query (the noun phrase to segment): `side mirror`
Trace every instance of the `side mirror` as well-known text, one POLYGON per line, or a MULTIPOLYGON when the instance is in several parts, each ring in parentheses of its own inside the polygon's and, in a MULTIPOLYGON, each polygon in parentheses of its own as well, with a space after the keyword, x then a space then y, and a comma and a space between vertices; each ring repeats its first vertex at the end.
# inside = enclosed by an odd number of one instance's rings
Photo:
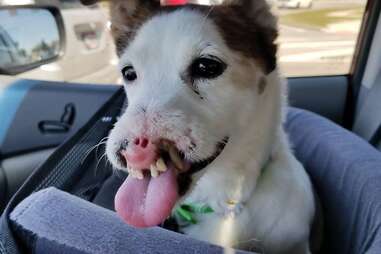
POLYGON ((51 7, 29 6, 5 6, 0 8, 0 74, 5 74, 14 75, 40 66, 56 60, 61 54, 63 49, 65 36, 63 22, 62 18, 58 9, 51 7))

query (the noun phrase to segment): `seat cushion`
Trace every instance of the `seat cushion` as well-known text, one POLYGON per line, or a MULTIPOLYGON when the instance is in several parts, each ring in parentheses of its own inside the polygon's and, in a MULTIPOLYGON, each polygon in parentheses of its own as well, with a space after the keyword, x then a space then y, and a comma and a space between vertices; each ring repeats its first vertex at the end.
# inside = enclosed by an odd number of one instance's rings
POLYGON ((381 153, 375 149, 362 139, 328 120, 313 113, 297 109, 290 109, 286 123, 286 129, 289 135, 297 158, 302 162, 309 174, 320 198, 323 209, 327 253, 381 253, 381 153))
MULTIPOLYGON (((304 165, 310 176, 321 200, 325 221, 325 237, 326 253, 358 253, 377 254, 381 252, 381 154, 366 142, 352 133, 317 115, 303 110, 290 108, 285 125, 297 157, 304 165)), ((130 227, 122 222, 113 211, 107 210, 63 192, 50 188, 33 194, 18 205, 11 215, 11 220, 17 234, 37 253, 173 253, 223 253, 223 248, 192 239, 188 237, 159 228, 139 230, 130 227)))
POLYGON ((70 253, 74 254, 105 253, 208 253, 242 253, 250 253, 241 251, 234 251, 193 239, 187 236, 166 230, 158 227, 145 229, 136 229, 126 224, 112 211, 98 206, 77 197, 51 187, 35 193, 20 203, 11 214, 10 218, 18 237, 22 239, 30 253, 70 253))

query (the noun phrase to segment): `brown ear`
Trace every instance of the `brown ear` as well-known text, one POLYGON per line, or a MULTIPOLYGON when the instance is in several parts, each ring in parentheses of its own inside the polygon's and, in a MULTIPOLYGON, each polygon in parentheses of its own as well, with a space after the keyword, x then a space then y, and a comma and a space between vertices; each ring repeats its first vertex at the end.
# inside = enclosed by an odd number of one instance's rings
MULTIPOLYGON (((108 0, 110 8, 111 26, 112 33, 115 43, 118 55, 121 55, 124 49, 128 46, 129 42, 133 39, 138 28, 148 19, 158 12, 160 8, 160 0, 108 0)), ((88 5, 94 4, 100 0, 81 0, 81 3, 88 5)))
POLYGON ((229 6, 241 10, 241 12, 245 14, 245 16, 249 18, 258 25, 262 27, 274 30, 277 30, 277 18, 271 13, 269 3, 268 5, 267 0, 224 0, 223 6, 229 6))
POLYGON ((134 37, 136 32, 141 25, 155 14, 160 10, 160 1, 156 0, 111 0, 110 11, 112 26, 112 32, 117 50, 118 55, 120 55, 134 37))
POLYGON ((225 10, 227 12, 219 15, 220 18, 216 18, 217 23, 227 31, 230 31, 227 33, 225 32, 226 41, 231 43, 231 47, 245 53, 259 60, 267 74, 276 68, 276 58, 277 46, 275 42, 278 35, 277 20, 271 12, 266 0, 224 0, 221 10, 225 10))
POLYGON ((90 5, 94 4, 98 2, 98 0, 80 0, 80 2, 84 5, 90 5))

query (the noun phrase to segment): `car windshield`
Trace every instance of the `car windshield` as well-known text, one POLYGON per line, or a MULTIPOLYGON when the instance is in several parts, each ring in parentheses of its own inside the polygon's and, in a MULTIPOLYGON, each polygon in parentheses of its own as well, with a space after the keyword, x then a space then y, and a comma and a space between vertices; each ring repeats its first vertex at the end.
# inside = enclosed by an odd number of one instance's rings
MULTIPOLYGON (((279 23, 278 52, 278 62, 283 75, 287 77, 320 76, 348 74, 350 69, 363 16, 366 0, 352 0, 348 1, 336 0, 268 0, 271 10, 278 18, 279 23)), ((114 42, 110 34, 110 22, 107 9, 107 1, 90 7, 82 6, 78 0, 56 0, 52 1, 38 0, 2 0, 0 5, 18 5, 22 4, 35 5, 53 5, 61 9, 65 30, 64 47, 58 59, 54 62, 43 65, 38 68, 18 74, 17 78, 29 78, 86 83, 96 83, 113 84, 122 82, 116 67, 118 62, 115 52, 114 42)), ((222 0, 162 0, 162 4, 178 4, 193 3, 207 5, 221 4, 222 0)), ((10 54, 4 54, 4 44, 6 39, 3 35, 0 39, 0 54, 2 54, 2 61, 10 61, 10 54)), ((13 61, 22 61, 22 56, 13 54, 13 61)), ((23 33, 23 27, 14 27, 23 33)), ((33 36, 32 32, 27 36, 33 36)))

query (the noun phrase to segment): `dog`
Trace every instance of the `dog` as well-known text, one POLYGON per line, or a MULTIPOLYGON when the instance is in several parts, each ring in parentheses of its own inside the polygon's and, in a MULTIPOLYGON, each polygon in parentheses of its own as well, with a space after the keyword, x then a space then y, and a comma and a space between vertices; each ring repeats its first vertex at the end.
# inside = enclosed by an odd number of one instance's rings
MULTIPOLYGON (((115 198, 115 210, 127 223, 136 227, 149 227, 162 224, 170 216, 179 224, 179 231, 193 237, 223 246, 276 254, 302 254, 310 253, 309 239, 316 208, 311 182, 303 167, 294 156, 282 124, 284 120, 287 103, 286 83, 279 74, 276 57, 277 22, 265 0, 231 0, 215 6, 186 5, 182 6, 161 6, 157 0, 109 0, 111 28, 120 62, 119 66, 124 82, 128 105, 110 132, 106 146, 106 153, 109 160, 116 169, 127 171, 129 175, 118 191, 115 198)), ((93 4, 95 0, 82 0, 86 4, 93 4)))

